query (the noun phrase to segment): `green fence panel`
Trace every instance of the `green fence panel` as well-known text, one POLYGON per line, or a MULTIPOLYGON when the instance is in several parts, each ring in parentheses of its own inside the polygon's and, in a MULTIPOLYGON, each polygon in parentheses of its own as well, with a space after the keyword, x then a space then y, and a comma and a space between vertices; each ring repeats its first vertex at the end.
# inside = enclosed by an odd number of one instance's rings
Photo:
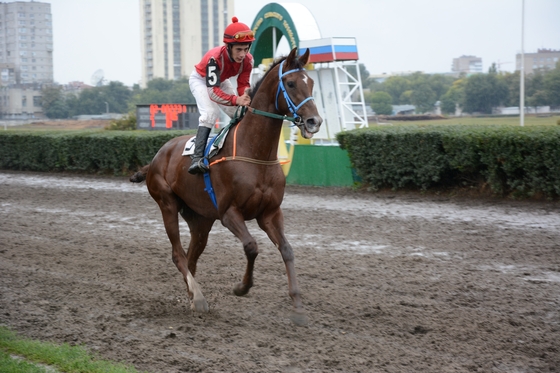
POLYGON ((347 151, 337 146, 295 145, 294 150, 291 167, 287 177, 287 184, 300 185, 325 186, 342 187, 353 186, 355 177, 350 162, 347 151))

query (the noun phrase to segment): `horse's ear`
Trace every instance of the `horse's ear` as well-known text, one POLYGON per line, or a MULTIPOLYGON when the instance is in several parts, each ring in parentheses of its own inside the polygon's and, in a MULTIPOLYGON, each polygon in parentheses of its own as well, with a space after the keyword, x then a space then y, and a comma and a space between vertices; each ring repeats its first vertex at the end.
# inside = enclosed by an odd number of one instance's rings
POLYGON ((290 67, 294 65, 293 64, 295 60, 297 57, 297 52, 298 48, 296 47, 294 48, 293 48, 286 59, 286 65, 290 67))
POLYGON ((307 48, 305 53, 299 57, 299 60, 302 66, 306 66, 308 63, 309 62, 310 50, 311 49, 307 48))

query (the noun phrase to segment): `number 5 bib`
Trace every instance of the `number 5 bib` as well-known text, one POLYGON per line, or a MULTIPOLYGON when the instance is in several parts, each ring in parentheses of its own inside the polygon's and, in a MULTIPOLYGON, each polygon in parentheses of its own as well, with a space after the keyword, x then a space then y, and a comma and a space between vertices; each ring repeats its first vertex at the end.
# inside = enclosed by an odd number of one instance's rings
POLYGON ((209 87, 215 87, 220 85, 220 71, 217 63, 213 57, 211 58, 210 58, 206 67, 206 86, 209 87))

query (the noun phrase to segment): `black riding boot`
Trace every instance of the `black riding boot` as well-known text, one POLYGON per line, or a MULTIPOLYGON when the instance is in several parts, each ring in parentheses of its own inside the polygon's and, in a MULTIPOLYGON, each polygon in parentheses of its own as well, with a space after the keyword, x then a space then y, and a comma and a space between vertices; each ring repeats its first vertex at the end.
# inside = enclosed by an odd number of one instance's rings
POLYGON ((194 174, 204 173, 208 172, 208 168, 203 162, 204 153, 207 143, 208 137, 212 129, 204 126, 199 126, 198 129, 195 141, 195 148, 194 153, 191 157, 192 161, 191 165, 188 170, 189 173, 194 174))

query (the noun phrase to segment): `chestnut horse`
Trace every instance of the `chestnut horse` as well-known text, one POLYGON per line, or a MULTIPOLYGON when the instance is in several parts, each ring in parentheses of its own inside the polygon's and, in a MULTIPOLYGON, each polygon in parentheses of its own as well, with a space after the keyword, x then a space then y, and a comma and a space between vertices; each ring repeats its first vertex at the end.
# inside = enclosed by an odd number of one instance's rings
POLYGON ((285 177, 277 158, 278 145, 284 119, 291 120, 298 126, 304 138, 310 138, 319 130, 322 120, 311 95, 314 83, 303 68, 309 60, 309 49, 299 58, 295 47, 288 56, 274 63, 253 90, 251 107, 239 123, 231 128, 219 153, 210 160, 210 180, 215 194, 216 208, 205 188, 204 176, 187 173, 191 159, 181 155, 189 135, 175 138, 166 143, 158 152, 149 165, 145 166, 130 178, 133 183, 145 180, 150 194, 160 207, 165 228, 172 247, 172 260, 182 274, 194 310, 198 312, 208 312, 208 305, 194 277, 198 258, 206 247, 210 230, 217 219, 241 241, 247 260, 246 270, 241 282, 234 286, 234 293, 239 296, 247 294, 253 285, 253 270, 258 251, 257 242, 248 231, 245 221, 256 219, 260 227, 280 251, 287 273, 289 294, 293 302, 293 310, 290 317, 295 324, 306 324, 307 320, 296 276, 293 251, 284 234, 283 214, 281 208, 285 187, 285 177), (190 232, 190 242, 186 254, 181 245, 178 214, 187 222, 190 232))

